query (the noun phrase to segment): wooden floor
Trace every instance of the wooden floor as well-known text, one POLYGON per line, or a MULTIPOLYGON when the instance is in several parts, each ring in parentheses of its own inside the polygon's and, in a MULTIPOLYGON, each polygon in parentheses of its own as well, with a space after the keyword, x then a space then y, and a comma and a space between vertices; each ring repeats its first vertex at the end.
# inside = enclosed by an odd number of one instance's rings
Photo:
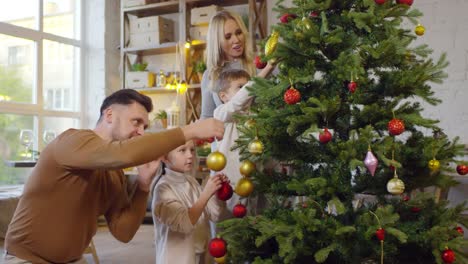
MULTIPOLYGON (((100 227, 97 233, 93 239, 99 259, 101 264, 139 263, 140 264, 155 264, 154 234, 152 225, 145 224, 140 227, 132 241, 126 244, 118 241, 112 236, 106 227, 100 227)), ((85 257, 89 264, 94 263, 91 254, 84 254, 85 257)), ((3 241, 0 240, 0 264, 1 262, 1 256, 3 256, 3 241)))

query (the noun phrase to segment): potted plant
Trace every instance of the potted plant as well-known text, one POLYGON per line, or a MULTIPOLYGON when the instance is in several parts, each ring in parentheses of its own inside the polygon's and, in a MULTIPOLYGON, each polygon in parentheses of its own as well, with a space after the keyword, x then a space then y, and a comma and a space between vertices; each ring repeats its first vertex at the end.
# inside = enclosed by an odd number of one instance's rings
POLYGON ((134 63, 133 65, 132 63, 131 71, 138 71, 136 72, 142 71, 146 71, 146 69, 148 65, 148 63, 134 63))
POLYGON ((195 62, 194 61, 193 70, 196 74, 197 72, 198 79, 199 77, 199 82, 201 82, 203 74, 205 71, 207 67, 204 61, 203 60, 199 60, 195 62))
POLYGON ((160 120, 161 123, 163 128, 167 128, 167 113, 166 111, 161 109, 157 114, 156 113, 155 119, 160 120))

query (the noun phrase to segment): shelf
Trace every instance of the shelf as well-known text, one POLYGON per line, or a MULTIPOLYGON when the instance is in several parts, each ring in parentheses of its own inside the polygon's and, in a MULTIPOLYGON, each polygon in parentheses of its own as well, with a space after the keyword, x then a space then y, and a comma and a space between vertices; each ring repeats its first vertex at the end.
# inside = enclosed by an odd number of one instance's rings
MULTIPOLYGON (((134 88, 136 91, 147 94, 158 93, 176 93, 176 89, 170 90, 163 87, 149 87, 147 88, 134 88)), ((198 89, 201 87, 200 84, 191 84, 188 89, 198 89)))
POLYGON ((164 43, 156 46, 138 47, 132 47, 123 49, 123 52, 126 53, 134 54, 142 56, 147 55, 155 55, 169 53, 174 53, 176 52, 176 48, 178 44, 177 42, 167 42, 169 43, 164 43))
POLYGON ((178 13, 179 9, 179 1, 167 1, 169 2, 164 2, 145 5, 125 8, 122 11, 127 14, 135 15, 139 17, 141 17, 159 15, 175 13, 178 13))
MULTIPOLYGON (((170 1, 166 2, 162 2, 139 6, 131 7, 124 8, 122 11, 127 14, 135 15, 139 17, 177 13, 179 12, 179 1, 170 1)), ((224 6, 231 6, 247 4, 250 2, 247 0, 231 0, 227 1, 211 0, 187 0, 186 3, 192 7, 213 5, 224 6)))
POLYGON ((185 2, 193 7, 202 6, 214 5, 223 6, 231 6, 247 4, 249 3, 249 0, 231 0, 227 1, 211 0, 188 0, 185 2))

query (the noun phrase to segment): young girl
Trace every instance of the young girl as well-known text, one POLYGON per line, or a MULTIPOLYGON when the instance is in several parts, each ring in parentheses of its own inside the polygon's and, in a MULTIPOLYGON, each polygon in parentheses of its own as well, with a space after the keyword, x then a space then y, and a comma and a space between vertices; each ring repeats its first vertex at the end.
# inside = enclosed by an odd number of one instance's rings
POLYGON ((162 160, 166 168, 155 187, 153 196, 152 209, 155 231, 156 264, 174 263, 195 264, 209 263, 211 258, 208 253, 207 248, 210 237, 209 220, 216 222, 222 218, 227 218, 229 214, 226 208, 226 202, 222 202, 216 197, 212 197, 220 187, 222 183, 229 180, 224 174, 219 174, 209 178, 203 190, 191 174, 194 160, 194 143, 191 141, 169 152, 162 160))

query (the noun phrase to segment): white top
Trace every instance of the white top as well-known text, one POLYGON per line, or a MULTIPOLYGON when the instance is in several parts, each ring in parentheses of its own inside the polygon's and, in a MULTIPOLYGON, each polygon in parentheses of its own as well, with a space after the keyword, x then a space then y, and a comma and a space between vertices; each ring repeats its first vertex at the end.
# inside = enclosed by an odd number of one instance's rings
POLYGON ((202 191, 201 187, 194 177, 190 175, 172 171, 166 168, 166 173, 156 185, 153 196, 152 207, 155 235, 156 264, 177 263, 191 264, 200 263, 208 263, 210 257, 208 253, 207 248, 210 237, 209 220, 216 222, 227 215, 226 207, 226 203, 221 201, 214 195, 208 202, 204 212, 200 217, 196 224, 192 225, 188 215, 188 211, 198 199, 202 191), (197 255, 203 255, 197 263, 197 255))
MULTIPOLYGON (((230 101, 217 107, 214 111, 214 118, 224 122, 225 130, 223 138, 219 143, 218 150, 226 156, 226 167, 222 170, 229 179, 233 188, 235 188, 236 183, 242 177, 239 170, 240 166, 240 157, 238 149, 231 150, 239 136, 237 127, 237 123, 233 118, 234 114, 238 114, 248 109, 252 101, 252 97, 247 89, 247 87, 251 86, 253 82, 249 81, 232 97, 230 101)), ((235 194, 228 202, 228 208, 230 209, 237 204, 239 198, 235 194)))

